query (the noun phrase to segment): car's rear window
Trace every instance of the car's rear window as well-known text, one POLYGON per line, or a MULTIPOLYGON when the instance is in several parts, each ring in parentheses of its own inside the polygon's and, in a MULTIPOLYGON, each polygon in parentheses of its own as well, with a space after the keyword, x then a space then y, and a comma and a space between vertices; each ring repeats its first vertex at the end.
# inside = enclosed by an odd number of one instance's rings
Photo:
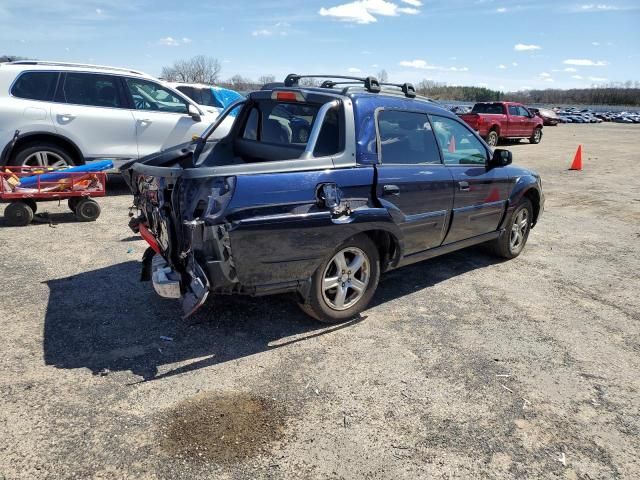
POLYGON ((475 104, 472 110, 472 113, 489 114, 503 114, 503 108, 502 104, 475 104))
POLYGON ((11 94, 16 97, 35 100, 50 101, 53 97, 59 75, 58 72, 26 72, 21 74, 11 89, 11 94))
POLYGON ((287 145, 306 146, 319 109, 318 105, 299 103, 285 103, 273 101, 264 101, 252 107, 244 129, 243 138, 260 142, 281 145, 287 145))

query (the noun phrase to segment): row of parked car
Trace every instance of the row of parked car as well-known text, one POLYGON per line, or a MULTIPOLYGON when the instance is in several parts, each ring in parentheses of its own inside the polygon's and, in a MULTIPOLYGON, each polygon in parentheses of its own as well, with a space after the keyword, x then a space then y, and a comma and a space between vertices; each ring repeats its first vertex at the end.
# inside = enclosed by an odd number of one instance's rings
MULTIPOLYGON (((605 122, 628 123, 640 123, 640 112, 627 111, 617 112, 608 111, 604 112, 599 112, 589 109, 581 109, 574 107, 561 108, 559 107, 550 108, 538 107, 526 107, 532 112, 538 116, 543 120, 545 126, 555 126, 561 123, 600 123, 605 122)), ((448 107, 452 112, 461 115, 473 112, 473 107, 464 105, 456 105, 448 107)))
MULTIPOLYGON (((213 123, 224 108, 242 96, 236 92, 212 86, 166 82, 134 70, 110 67, 39 61, 19 61, 0 64, 0 165, 58 167, 68 165, 77 165, 99 158, 111 158, 116 165, 186 142, 201 134, 213 123)), ((232 122, 231 117, 220 130, 221 135, 232 122)))

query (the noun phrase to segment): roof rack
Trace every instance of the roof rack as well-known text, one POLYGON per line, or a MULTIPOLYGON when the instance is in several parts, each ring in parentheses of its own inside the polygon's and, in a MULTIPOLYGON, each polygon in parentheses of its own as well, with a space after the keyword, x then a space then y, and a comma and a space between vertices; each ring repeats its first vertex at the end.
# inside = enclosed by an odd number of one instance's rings
POLYGON ((47 61, 27 60, 22 60, 20 61, 9 62, 13 65, 35 65, 58 66, 78 67, 83 68, 92 68, 119 71, 141 75, 145 75, 144 73, 139 71, 130 69, 117 67, 97 65, 91 64, 86 64, 66 62, 47 61))
POLYGON ((345 93, 351 88, 362 85, 369 93, 377 93, 381 92, 383 86, 399 88, 407 98, 416 98, 416 91, 414 86, 410 83, 397 84, 391 83, 381 83, 376 78, 371 76, 367 77, 361 77, 334 75, 305 75, 289 74, 286 78, 284 84, 285 87, 299 86, 299 80, 302 78, 332 78, 323 81, 319 88, 332 88, 336 86, 344 85, 343 93, 345 93), (335 81, 330 79, 347 80, 345 81, 335 81))

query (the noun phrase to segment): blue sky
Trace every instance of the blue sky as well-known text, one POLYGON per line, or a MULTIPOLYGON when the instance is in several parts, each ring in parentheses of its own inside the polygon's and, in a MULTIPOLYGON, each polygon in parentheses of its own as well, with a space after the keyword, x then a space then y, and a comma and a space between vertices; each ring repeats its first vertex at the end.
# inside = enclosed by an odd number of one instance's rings
POLYGON ((220 59, 223 79, 238 74, 254 79, 266 73, 281 78, 288 73, 374 74, 385 68, 393 82, 418 81, 426 78, 451 84, 484 86, 500 89, 583 87, 610 81, 640 81, 640 0, 519 1, 495 0, 389 0, 251 1, 247 0, 187 2, 158 0, 0 0, 0 54, 13 54, 42 59, 87 62, 136 68, 158 76, 162 66, 200 53, 220 59))

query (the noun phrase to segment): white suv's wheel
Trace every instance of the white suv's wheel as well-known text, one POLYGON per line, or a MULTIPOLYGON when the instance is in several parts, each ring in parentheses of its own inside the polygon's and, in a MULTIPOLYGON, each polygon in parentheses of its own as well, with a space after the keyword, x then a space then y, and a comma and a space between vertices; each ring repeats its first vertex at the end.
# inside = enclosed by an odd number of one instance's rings
POLYGON ((56 167, 73 166, 75 164, 69 152, 55 144, 45 143, 38 144, 34 143, 21 148, 14 154, 8 164, 15 166, 48 167, 56 167))

